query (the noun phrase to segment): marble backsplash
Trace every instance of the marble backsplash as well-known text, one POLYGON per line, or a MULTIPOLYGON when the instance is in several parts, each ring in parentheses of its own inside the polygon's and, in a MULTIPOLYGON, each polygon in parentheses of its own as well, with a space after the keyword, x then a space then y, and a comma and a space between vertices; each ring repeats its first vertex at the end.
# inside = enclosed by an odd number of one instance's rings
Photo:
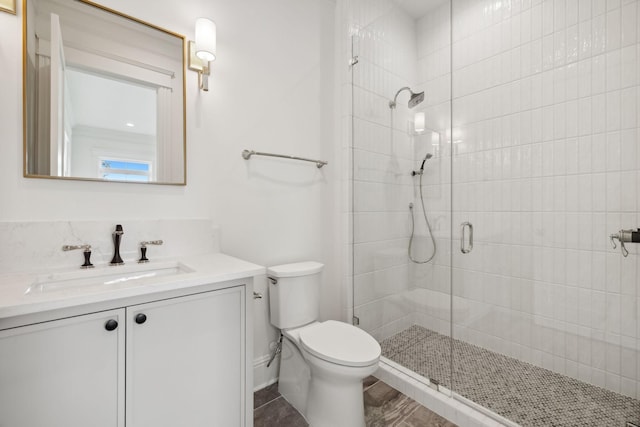
POLYGON ((63 245, 91 244, 92 248, 92 263, 96 266, 110 262, 114 252, 112 234, 117 224, 122 224, 124 232, 121 242, 120 253, 125 263, 136 262, 140 255, 140 241, 163 240, 164 245, 148 247, 147 256, 150 260, 170 257, 195 255, 204 253, 219 252, 219 229, 206 219, 178 219, 132 220, 120 219, 116 220, 76 221, 0 222, 0 274, 78 267, 83 263, 83 255, 81 250, 70 251, 66 252, 61 249, 63 245))

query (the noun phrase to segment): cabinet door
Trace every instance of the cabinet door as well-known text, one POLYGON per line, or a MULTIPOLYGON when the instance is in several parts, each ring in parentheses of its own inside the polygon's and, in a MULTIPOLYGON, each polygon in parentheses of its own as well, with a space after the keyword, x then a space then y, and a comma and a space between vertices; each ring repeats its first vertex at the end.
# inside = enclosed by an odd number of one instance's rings
MULTIPOLYGON (((124 309, 120 309, 70 318, 0 331, 0 427, 124 427, 124 309), (107 330, 105 326, 110 319, 120 323, 114 330, 107 330)), ((109 329, 115 324, 111 323, 109 329)))
POLYGON ((244 427, 245 391, 245 344, 244 287, 235 287, 229 289, 150 303, 127 308, 127 427, 174 427, 178 426, 201 427, 244 427))

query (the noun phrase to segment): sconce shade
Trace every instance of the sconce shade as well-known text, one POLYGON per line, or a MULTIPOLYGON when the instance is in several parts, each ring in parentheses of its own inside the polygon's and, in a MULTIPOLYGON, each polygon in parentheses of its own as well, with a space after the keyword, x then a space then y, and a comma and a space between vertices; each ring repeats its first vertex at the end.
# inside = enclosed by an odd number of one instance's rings
POLYGON ((414 128, 415 132, 420 133, 425 131, 425 113, 423 112, 416 112, 414 118, 414 128))
POLYGON ((196 56, 204 61, 214 61, 216 57, 216 24, 208 18, 196 18, 195 39, 195 44, 196 56))

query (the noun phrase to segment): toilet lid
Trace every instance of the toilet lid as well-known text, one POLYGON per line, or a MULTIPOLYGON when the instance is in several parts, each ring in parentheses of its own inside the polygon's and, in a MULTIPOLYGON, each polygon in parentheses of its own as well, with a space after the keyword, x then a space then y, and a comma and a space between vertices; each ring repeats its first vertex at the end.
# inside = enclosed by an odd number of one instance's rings
POLYGON ((347 323, 330 320, 300 332, 300 340, 304 349, 318 358, 334 363, 347 366, 368 366, 378 361, 381 353, 380 345, 374 338, 364 331, 347 323))

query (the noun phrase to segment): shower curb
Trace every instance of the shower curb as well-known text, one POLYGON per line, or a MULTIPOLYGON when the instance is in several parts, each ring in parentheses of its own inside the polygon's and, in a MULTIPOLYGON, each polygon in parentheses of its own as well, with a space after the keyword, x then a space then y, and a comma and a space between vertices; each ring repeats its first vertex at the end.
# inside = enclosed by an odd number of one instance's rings
POLYGON ((454 397, 450 391, 445 389, 444 392, 439 392, 432 388, 428 379, 419 375, 384 357, 381 357, 379 367, 374 375, 378 378, 416 401, 441 416, 461 427, 519 427, 521 426, 493 413, 489 415, 483 412, 491 412, 468 400, 458 395, 454 397))

